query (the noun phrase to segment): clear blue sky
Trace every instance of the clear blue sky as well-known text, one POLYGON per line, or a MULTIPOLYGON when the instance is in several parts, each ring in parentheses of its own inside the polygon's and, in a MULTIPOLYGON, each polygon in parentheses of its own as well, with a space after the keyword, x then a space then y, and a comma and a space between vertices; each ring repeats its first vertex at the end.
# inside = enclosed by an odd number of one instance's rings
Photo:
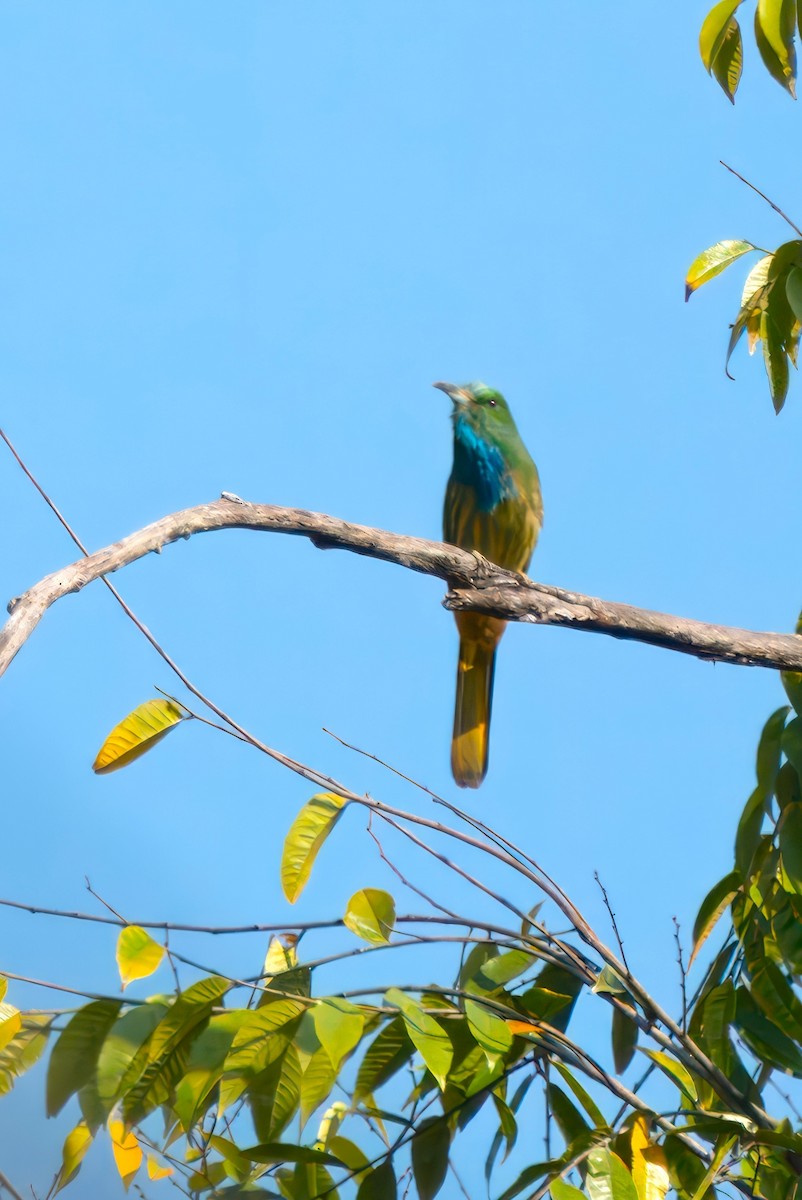
MULTIPOLYGON (((799 111, 747 52, 747 78, 734 111, 705 74, 695 51, 704 4, 573 6, 447 0, 190 3, 11 2, 2 7, 0 361, 3 426, 87 543, 96 549, 167 512, 233 491, 250 500, 298 505, 401 531, 437 538, 450 454, 449 404, 431 380, 482 378, 505 392, 541 471, 547 520, 531 573, 556 585, 704 619, 765 629, 791 628, 802 599, 798 523, 801 390, 795 377, 786 413, 774 418, 761 365, 738 350, 730 383, 722 359, 744 272, 715 283, 685 308, 682 275, 696 253, 722 236, 776 245, 789 234, 777 216, 717 164, 724 157, 800 218, 799 111)), ((123 594, 195 681, 261 738, 361 789, 422 812, 424 800, 323 734, 325 725, 492 820, 536 854, 594 920, 605 922, 592 872, 600 870, 614 901, 631 965, 671 1008, 678 1002, 671 915, 688 931, 702 894, 729 867, 734 823, 751 786, 757 732, 782 695, 776 677, 555 629, 510 628, 499 653, 489 780, 477 795, 458 795, 447 770, 457 638, 436 580, 265 534, 222 533, 178 545, 117 577, 123 594)), ((224 737, 186 727, 131 770, 97 780, 88 767, 107 729, 172 678, 99 585, 52 609, 0 685, 6 795, 2 895, 54 907, 92 908, 83 876, 127 917, 222 923, 291 919, 276 882, 281 838, 310 788, 224 737)), ((1 968, 105 991, 116 990, 112 932, 0 911, 1 968)), ((9 598, 75 556, 69 542, 9 458, 0 457, 0 592, 9 598)), ((1 1167, 19 1189, 45 1191, 73 1113, 46 1125, 41 1069, 1 1103, 1 1167)), ((392 886, 402 910, 420 906, 389 878, 354 813, 329 844, 297 915, 336 916, 357 886, 392 886)), ((233 945, 182 943, 185 952, 235 974, 258 971, 265 944, 245 939, 233 945)), ((353 977, 379 985, 432 975, 409 959, 375 956, 353 977)), ((95 1197, 112 1170, 106 1146, 97 1146, 71 1196, 95 1197)), ((393 845, 410 876, 451 897, 454 883, 393 845)), ((14 987, 15 1003, 51 1002, 14 987)), ((140 993, 171 986, 167 973, 140 993)))

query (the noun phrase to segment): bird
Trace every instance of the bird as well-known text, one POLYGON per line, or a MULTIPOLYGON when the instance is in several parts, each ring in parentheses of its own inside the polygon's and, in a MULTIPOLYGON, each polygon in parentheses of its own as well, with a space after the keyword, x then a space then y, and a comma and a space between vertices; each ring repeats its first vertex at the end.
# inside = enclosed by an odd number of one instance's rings
MULTIPOLYGON (((453 464, 445 495, 443 526, 445 542, 466 550, 477 551, 498 566, 516 572, 526 572, 542 526, 543 508, 538 471, 520 436, 507 402, 501 393, 478 381, 460 386, 440 381, 433 384, 452 400, 453 464)), ((507 623, 502 619, 474 612, 455 613, 459 636, 459 651, 451 760, 452 774, 459 787, 479 788, 487 773, 489 735, 496 650, 507 623)))

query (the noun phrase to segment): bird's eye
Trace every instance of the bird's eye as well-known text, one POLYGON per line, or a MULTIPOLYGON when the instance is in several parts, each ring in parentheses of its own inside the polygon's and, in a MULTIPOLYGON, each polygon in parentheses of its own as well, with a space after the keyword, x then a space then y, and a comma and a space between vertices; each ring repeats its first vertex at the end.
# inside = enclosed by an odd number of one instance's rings
POLYGON ((491 397, 488 401, 488 405, 491 407, 495 407, 497 402, 493 399, 491 397))

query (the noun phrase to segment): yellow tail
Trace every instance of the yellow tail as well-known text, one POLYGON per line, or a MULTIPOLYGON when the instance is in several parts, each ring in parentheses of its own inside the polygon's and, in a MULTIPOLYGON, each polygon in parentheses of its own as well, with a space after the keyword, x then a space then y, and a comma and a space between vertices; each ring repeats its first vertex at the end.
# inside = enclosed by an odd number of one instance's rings
POLYGON ((485 777, 488 765, 489 733, 496 648, 503 622, 480 617, 483 626, 490 621, 501 628, 497 634, 495 629, 481 628, 468 632, 466 618, 470 616, 476 621, 475 614, 466 614, 457 622, 460 626, 460 638, 455 711, 451 756, 452 773, 457 784, 462 787, 478 788, 485 777))

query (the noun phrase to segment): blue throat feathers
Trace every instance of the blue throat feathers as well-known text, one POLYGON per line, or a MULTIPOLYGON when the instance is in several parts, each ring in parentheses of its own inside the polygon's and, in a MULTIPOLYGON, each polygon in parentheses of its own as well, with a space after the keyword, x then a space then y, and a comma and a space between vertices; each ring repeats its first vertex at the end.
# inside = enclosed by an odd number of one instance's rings
POLYGON ((483 438, 461 414, 457 414, 454 421, 454 456, 452 476, 456 482, 470 487, 475 491, 479 510, 489 512, 502 500, 515 497, 518 490, 504 462, 503 455, 497 446, 483 438))

